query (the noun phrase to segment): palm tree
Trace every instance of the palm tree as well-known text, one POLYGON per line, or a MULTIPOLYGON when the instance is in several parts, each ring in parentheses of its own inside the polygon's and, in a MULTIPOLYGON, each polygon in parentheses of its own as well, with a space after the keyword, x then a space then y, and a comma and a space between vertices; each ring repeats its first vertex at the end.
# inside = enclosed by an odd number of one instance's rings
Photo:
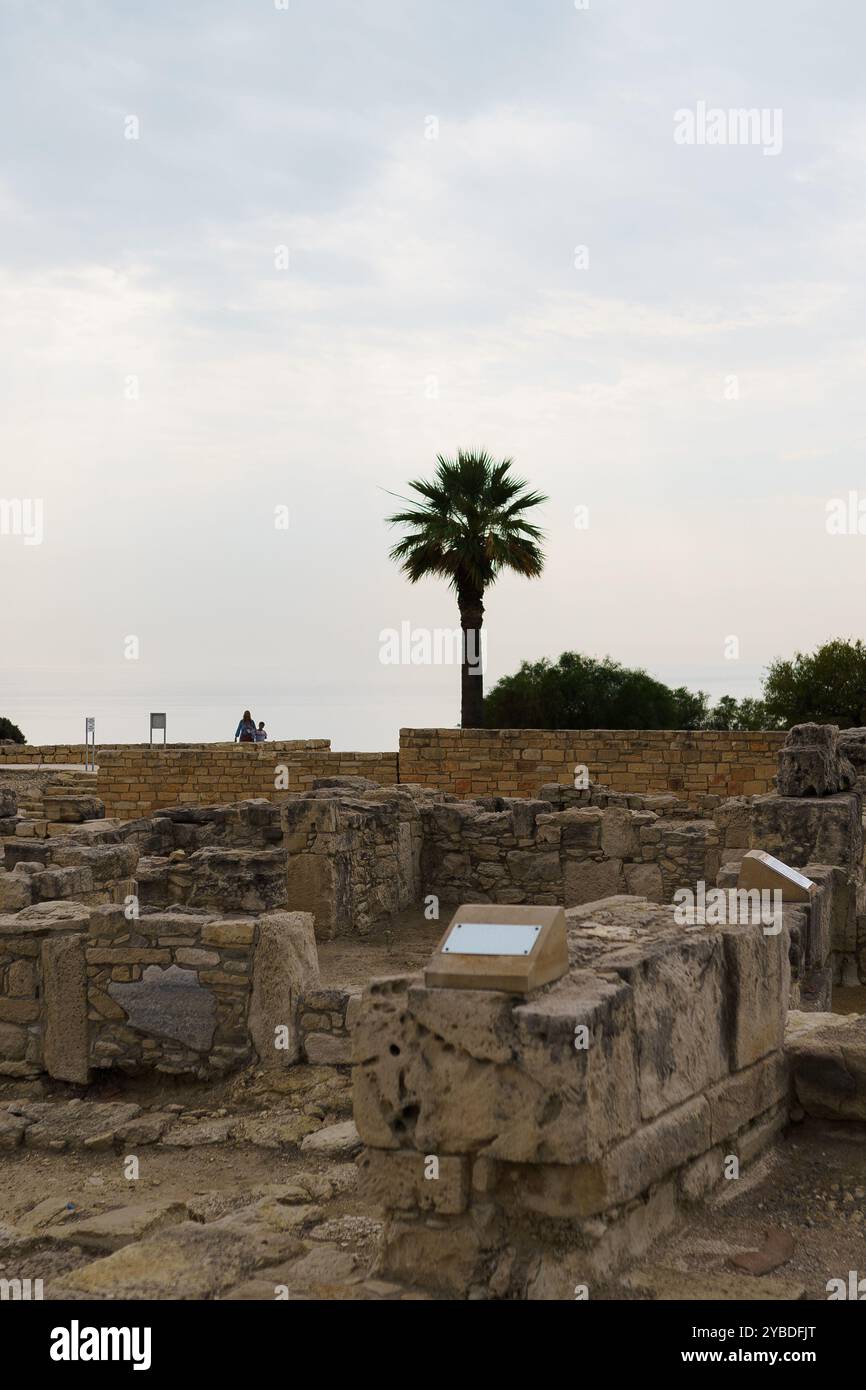
POLYGON ((485 592, 504 568, 531 578, 541 574, 545 558, 539 544, 544 533, 524 518, 525 511, 549 500, 542 494, 527 490, 525 481, 512 475, 512 459, 496 461, 489 454, 459 451, 455 460, 437 456, 437 471, 432 481, 414 480, 408 485, 421 500, 402 498, 410 507, 387 518, 388 524, 408 526, 409 531, 389 552, 412 583, 428 576, 444 577, 456 593, 462 630, 461 723, 463 728, 483 726, 483 679, 480 644, 485 592))

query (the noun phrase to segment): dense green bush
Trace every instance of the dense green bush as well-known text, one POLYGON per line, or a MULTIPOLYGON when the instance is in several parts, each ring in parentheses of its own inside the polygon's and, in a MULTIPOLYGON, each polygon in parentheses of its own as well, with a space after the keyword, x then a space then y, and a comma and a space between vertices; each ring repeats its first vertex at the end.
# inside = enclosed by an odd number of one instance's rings
POLYGON ((740 702, 727 695, 711 708, 708 695, 701 691, 693 692, 683 687, 671 688, 642 670, 627 668, 609 658, 600 660, 565 651, 555 663, 546 658, 533 662, 524 662, 516 673, 502 678, 485 699, 485 726, 495 728, 594 729, 757 729, 778 727, 762 701, 747 698, 740 702))
POLYGON ((841 727, 856 727, 866 725, 866 647, 860 640, 832 639, 810 654, 796 653, 792 660, 777 660, 771 663, 765 680, 764 699, 768 714, 784 727, 808 721, 837 724, 841 727))
POLYGON ((0 739, 10 740, 16 743, 24 744, 26 740, 24 735, 17 725, 5 717, 0 717, 0 739))

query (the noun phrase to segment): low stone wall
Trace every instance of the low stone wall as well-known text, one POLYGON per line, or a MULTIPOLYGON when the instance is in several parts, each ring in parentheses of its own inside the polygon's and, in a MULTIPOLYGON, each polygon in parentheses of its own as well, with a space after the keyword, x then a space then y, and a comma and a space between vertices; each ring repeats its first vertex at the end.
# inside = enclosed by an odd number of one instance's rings
POLYGON ((259 744, 197 745, 184 746, 99 748, 96 795, 104 802, 106 816, 127 819, 148 815, 157 809, 174 805, 209 804, 261 797, 278 801, 288 794, 309 788, 316 779, 329 776, 365 776, 386 785, 397 781, 397 754, 333 752, 327 739, 259 744))
POLYGON ((289 905, 314 914, 319 938, 342 935, 365 935, 408 907, 420 905, 421 816, 415 796, 407 788, 379 788, 370 783, 356 787, 323 787, 286 801, 282 809, 287 869, 287 892, 289 905))
POLYGON ((36 763, 55 764, 83 764, 85 760, 86 748, 85 744, 39 745, 5 743, 0 745, 0 771, 5 763, 14 764, 36 763))
POLYGON ((573 1299, 579 1283, 592 1288, 628 1257, 640 1253, 676 1220, 679 1207, 721 1185, 732 1164, 747 1166, 786 1122, 789 1083, 783 1051, 789 984, 787 931, 770 936, 753 926, 684 929, 674 923, 672 907, 619 899, 568 912, 570 969, 563 979, 523 1000, 495 991, 426 988, 420 975, 373 981, 364 993, 354 1034, 354 1115, 367 1148, 362 1163, 368 1194, 389 1212, 378 1265, 383 1278, 412 1276, 447 1295, 573 1299))
MULTIPOLYGON (((105 803, 106 815, 132 819, 168 805, 201 804, 264 796, 279 800, 281 793, 304 790, 316 779, 329 776, 364 776, 386 786, 401 782, 432 786, 459 796, 494 794, 532 797, 544 781, 573 786, 575 766, 587 766, 591 780, 623 792, 674 791, 696 806, 703 795, 759 794, 772 790, 777 755, 786 735, 775 732, 584 730, 479 730, 403 728, 398 752, 334 752, 328 740, 273 741, 263 745, 209 744, 171 745, 102 745, 97 748, 98 776, 96 793, 105 803), (276 765, 286 766, 286 776, 276 784, 276 765)), ((0 745, 0 775, 4 763, 83 764, 85 745, 0 745)))
POLYGON ((833 984, 866 983, 866 887, 863 882, 866 853, 863 825, 863 795, 859 790, 820 797, 763 796, 735 798, 721 804, 712 813, 718 832, 725 885, 731 884, 743 855, 751 848, 766 851, 820 884, 826 901, 820 912, 828 914, 827 930, 829 935, 826 959, 819 959, 813 949, 807 962, 812 983, 806 982, 803 1007, 828 1008, 829 994, 822 973, 831 971, 833 984))
POLYGON ((302 996, 318 986, 318 966, 312 920, 307 914, 279 912, 250 916, 189 911, 145 912, 131 918, 116 904, 88 908, 79 903, 51 902, 32 906, 15 915, 0 915, 0 1076, 34 1076, 44 1072, 57 1079, 84 1084, 98 1068, 137 1074, 150 1070, 212 1078, 256 1059, 265 1069, 290 1066, 302 1057, 300 1019, 302 996))
POLYGON ((357 1018, 361 1002, 361 991, 330 988, 311 991, 303 996, 300 1014, 300 1029, 303 1053, 306 1060, 313 1065, 334 1065, 349 1066, 352 1062, 352 1050, 351 1033, 357 1018))
POLYGON ((432 802, 421 807, 423 839, 421 874, 423 895, 434 894, 445 904, 483 901, 573 906, 617 894, 636 894, 656 902, 670 902, 676 889, 693 886, 699 879, 714 884, 720 865, 718 828, 711 819, 666 818, 642 806, 665 798, 627 798, 638 805, 615 804, 616 796, 600 795, 603 805, 591 804, 594 793, 564 792, 562 799, 585 803, 554 809, 562 800, 495 798, 490 810, 475 802, 432 802))
POLYGON ((532 796, 543 782, 554 781, 573 786, 575 766, 586 765, 591 780, 621 791, 675 791, 694 803, 701 794, 714 793, 724 796, 772 791, 778 754, 786 735, 781 732, 583 730, 433 729, 404 729, 400 731, 400 782, 433 785, 459 795, 489 794, 532 796))

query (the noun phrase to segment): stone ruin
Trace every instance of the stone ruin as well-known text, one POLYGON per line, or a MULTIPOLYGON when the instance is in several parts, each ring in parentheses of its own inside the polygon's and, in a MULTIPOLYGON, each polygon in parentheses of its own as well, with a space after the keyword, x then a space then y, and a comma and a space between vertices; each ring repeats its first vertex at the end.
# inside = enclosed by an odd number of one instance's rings
MULTIPOLYGON (((364 1283, 446 1297, 571 1298, 576 1284, 609 1280, 720 1190, 731 1157, 747 1169, 779 1138, 795 1112, 853 1123, 866 1119, 866 1019, 831 1012, 834 990, 866 984, 866 900, 861 783, 866 774, 866 730, 795 728, 781 751, 777 792, 690 804, 670 794, 637 795, 548 784, 533 798, 488 796, 467 800, 430 788, 326 777, 279 805, 261 799, 213 807, 173 807, 137 821, 106 819, 89 796, 69 791, 54 819, 18 812, 14 790, 0 791, 0 1082, 60 1089, 56 1100, 0 1099, 0 1149, 72 1145, 184 1142, 175 1116, 159 1108, 151 1122, 133 1100, 85 1124, 88 1088, 110 1077, 203 1085, 270 1086, 308 1098, 290 1117, 260 1109, 218 1121, 225 1141, 357 1157, 358 1197, 381 1213, 372 1271, 364 1283), (321 951, 363 953, 433 902, 443 924, 465 902, 565 907, 570 965, 565 976, 529 995, 425 985, 422 965, 346 986, 322 983, 321 951), (811 880, 807 901, 786 901, 774 930, 738 920, 684 927, 675 910, 676 893, 702 885, 736 891, 742 859, 754 849, 770 853, 811 880)), ((58 1287, 105 1295, 94 1267, 58 1287)), ((119 1296, 160 1296, 121 1280, 119 1296)), ((199 1297, 233 1288, 228 1278, 199 1297)))

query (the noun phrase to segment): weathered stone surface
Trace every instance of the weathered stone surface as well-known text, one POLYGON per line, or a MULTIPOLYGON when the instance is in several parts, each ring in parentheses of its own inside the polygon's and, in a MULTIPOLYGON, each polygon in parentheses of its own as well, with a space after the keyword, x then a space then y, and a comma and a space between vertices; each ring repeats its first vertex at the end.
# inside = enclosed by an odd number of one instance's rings
POLYGON ((265 915, 259 921, 259 938, 253 961, 253 977, 249 1016, 249 1031, 261 1064, 266 1068, 282 1069, 295 1063, 300 1055, 301 1041, 298 1017, 301 998, 307 991, 314 990, 319 980, 318 959, 313 917, 308 913, 284 912, 265 915))
POLYGON ((358 1153, 361 1147, 361 1142, 354 1120, 347 1120, 318 1130, 306 1136, 301 1142, 301 1153, 337 1160, 350 1159, 358 1153))
POLYGON ((48 1225, 42 1234, 48 1239, 80 1246, 85 1250, 113 1251, 140 1240, 162 1228, 176 1225, 187 1219, 187 1209, 183 1202, 171 1200, 138 1203, 110 1210, 82 1220, 69 1220, 57 1225, 48 1225))
POLYGON ((196 1051, 203 1052, 211 1048, 216 1022, 216 1004, 213 993, 199 985, 195 972, 173 965, 164 970, 158 965, 149 965, 144 969, 141 981, 126 984, 110 982, 107 993, 126 1011, 129 1026, 147 1034, 172 1039, 196 1051))
POLYGON ((18 1102, 7 1105, 7 1112, 17 1116, 25 1122, 25 1143, 28 1148, 48 1149, 57 1145, 74 1149, 84 1149, 87 1141, 113 1135, 120 1127, 140 1114, 140 1107, 133 1103, 72 1100, 67 1102, 18 1102))
POLYGON ((196 1149, 226 1142, 234 1133, 237 1123, 233 1118, 213 1118, 190 1124, 178 1124, 164 1132, 160 1141, 163 1146, 192 1149, 196 1149))
POLYGON ((850 872, 861 873, 863 865, 862 799, 859 793, 841 793, 823 798, 798 798, 770 795, 754 797, 750 810, 750 830, 751 846, 768 852, 793 867, 802 868, 808 863, 842 866, 850 872))
POLYGON ((11 1149, 16 1148, 22 1143, 26 1126, 25 1119, 9 1112, 0 1110, 0 1149, 11 1149))
POLYGON ((578 929, 570 941, 579 958, 616 972, 632 992, 638 1046, 641 1116, 647 1120, 704 1089, 728 1070, 722 1006, 725 990, 723 945, 719 931, 707 928, 687 932, 675 925, 671 908, 623 898, 622 906, 595 904, 566 914, 571 929, 578 929))
POLYGON ((814 796, 821 797, 849 790, 856 784, 855 769, 838 747, 838 728, 833 725, 806 723, 791 728, 779 756, 779 771, 777 777, 777 788, 780 795, 796 797, 814 796))
POLYGON ((87 1002, 86 998, 87 980, 84 944, 82 936, 63 936, 45 940, 42 949, 44 1028, 42 1055, 44 1066, 50 1075, 65 1081, 84 1083, 89 1079, 87 1002))
POLYGON ((184 1222, 145 1240, 127 1245, 103 1259, 97 1260, 54 1281, 53 1288, 57 1294, 74 1293, 95 1298, 199 1300, 212 1297, 235 1284, 250 1271, 296 1253, 299 1247, 294 1237, 270 1231, 264 1234, 247 1232, 215 1223, 184 1222))
POLYGON ((729 1056, 731 1070, 738 1071, 783 1046, 786 1011, 790 990, 789 941, 785 925, 777 934, 768 934, 760 926, 745 925, 723 927, 726 992, 725 997, 726 1020, 729 1031, 729 1056))
POLYGON ((794 1016, 794 1025, 786 1038, 786 1052, 791 1067, 795 1092, 800 1104, 807 1113, 820 1117, 866 1121, 866 1015, 834 1015, 829 1018, 820 1014, 794 1016))
POLYGON ((304 1050, 307 1060, 314 1065, 350 1065, 352 1061, 352 1044, 350 1036, 311 1032, 304 1036, 304 1050))
POLYGON ((790 1086, 788 1067, 784 1054, 780 1051, 774 1051, 754 1064, 724 1078, 708 1090, 706 1097, 709 1106, 711 1143, 716 1144, 730 1137, 758 1116, 787 1097, 790 1086))
POLYGON ((658 864, 647 863, 623 865, 626 894, 645 897, 650 901, 660 903, 664 901, 664 889, 661 870, 658 864))
POLYGON ((581 860, 577 861, 566 859, 563 869, 563 902, 566 907, 593 902, 605 897, 621 893, 626 889, 622 859, 581 860))
POLYGON ((233 1129, 234 1137, 241 1142, 247 1142, 259 1147, 271 1149, 297 1149, 305 1137, 317 1131, 320 1127, 319 1121, 308 1115, 288 1110, 253 1116, 244 1116, 237 1121, 233 1129))
POLYGON ((27 1033, 24 1027, 10 1023, 0 1022, 0 1058, 10 1061, 16 1061, 24 1058, 27 1045, 27 1033))
POLYGON ((472 1212, 456 1217, 440 1217, 433 1226, 428 1221, 395 1216, 386 1223, 382 1247, 374 1271, 377 1275, 408 1283, 418 1283, 447 1295, 463 1297, 479 1275, 489 1251, 497 1244, 498 1232, 491 1226, 473 1218, 472 1212))
POLYGON ((30 905, 33 900, 31 876, 20 872, 5 872, 0 872, 0 912, 9 913, 17 912, 30 905))
POLYGON ((847 759, 854 768, 857 789, 862 792, 866 790, 866 728, 860 727, 839 730, 837 745, 840 756, 847 759))
POLYGON ((358 1161, 362 1195, 391 1211, 431 1211, 455 1216, 466 1209, 469 1193, 469 1164, 466 1158, 430 1155, 407 1151, 399 1152, 365 1149, 358 1161))
POLYGON ((147 1145, 157 1143, 165 1132, 175 1123, 175 1115, 168 1112, 151 1111, 117 1127, 115 1137, 122 1145, 131 1146, 147 1145))

